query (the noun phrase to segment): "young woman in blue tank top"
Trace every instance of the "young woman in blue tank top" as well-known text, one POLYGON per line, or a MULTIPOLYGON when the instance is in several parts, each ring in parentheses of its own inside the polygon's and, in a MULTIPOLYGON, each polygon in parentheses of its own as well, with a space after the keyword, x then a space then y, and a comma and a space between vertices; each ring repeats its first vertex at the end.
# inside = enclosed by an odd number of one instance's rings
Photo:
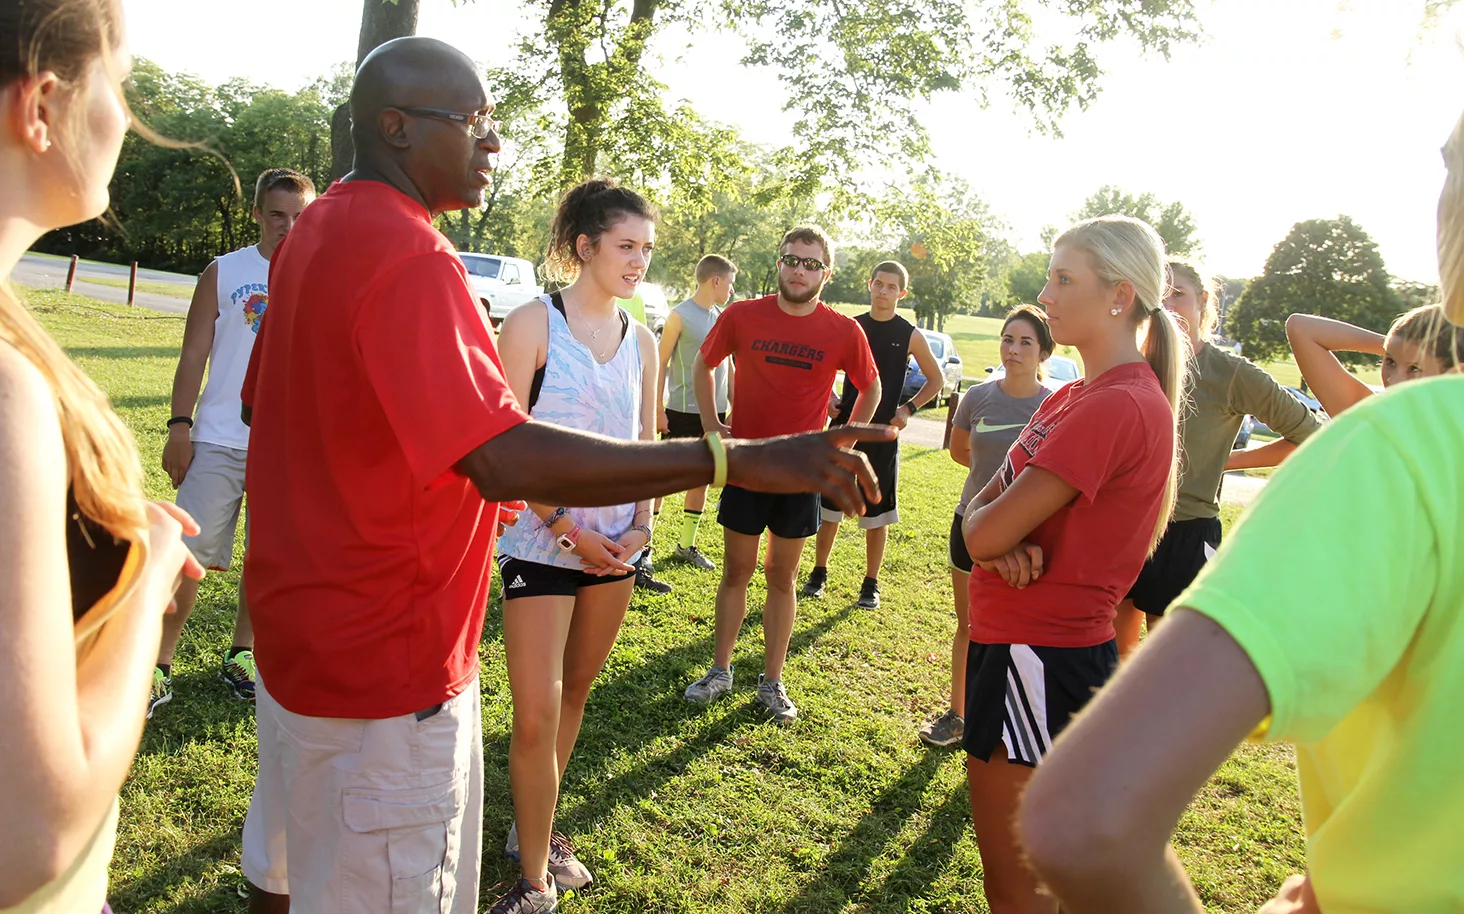
MULTIPOLYGON (((504 596, 504 643, 514 710, 509 767, 516 819, 504 852, 520 859, 523 879, 489 911, 548 910, 559 888, 581 888, 592 880, 565 837, 552 829, 560 781, 579 732, 589 690, 611 651, 632 596, 634 560, 651 542, 651 501, 593 509, 531 503, 519 522, 501 537, 498 557, 504 596)), ((569 190, 558 204, 547 261, 552 278, 572 281, 567 288, 511 311, 502 326, 498 344, 508 382, 535 419, 616 438, 654 440, 657 364, 655 336, 616 305, 616 298, 631 298, 649 265, 655 238, 655 211, 640 195, 607 181, 593 180, 569 190)))

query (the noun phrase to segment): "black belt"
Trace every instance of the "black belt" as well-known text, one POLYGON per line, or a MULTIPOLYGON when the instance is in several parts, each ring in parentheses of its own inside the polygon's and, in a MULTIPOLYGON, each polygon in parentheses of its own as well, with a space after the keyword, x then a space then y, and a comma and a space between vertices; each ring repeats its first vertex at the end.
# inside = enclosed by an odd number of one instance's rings
POLYGON ((415 717, 418 722, 431 718, 442 710, 444 703, 440 702, 421 710, 415 712, 415 717))

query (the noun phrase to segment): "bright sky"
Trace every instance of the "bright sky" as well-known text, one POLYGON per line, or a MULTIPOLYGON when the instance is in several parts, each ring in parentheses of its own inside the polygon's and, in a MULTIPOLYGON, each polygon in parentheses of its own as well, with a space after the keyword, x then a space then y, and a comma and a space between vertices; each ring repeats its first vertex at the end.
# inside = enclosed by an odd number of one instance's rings
MULTIPOLYGON (((1439 151, 1464 105, 1463 8, 1438 30, 1420 35, 1423 0, 1215 0, 1200 4, 1207 42, 1179 48, 1173 60, 1142 58, 1125 45, 1102 48, 1103 94, 1088 111, 1066 116, 1062 140, 1033 133, 1026 119, 999 101, 984 111, 969 97, 947 96, 928 106, 926 119, 939 167, 963 176, 1012 228, 1012 240, 1024 250, 1035 250, 1044 225, 1063 225, 1088 194, 1106 183, 1183 202, 1196 217, 1209 266, 1232 277, 1257 275, 1270 251, 1296 221, 1349 214, 1376 239, 1392 274, 1435 283, 1434 212, 1444 174, 1439 151)), ((133 53, 216 82, 235 76, 294 90, 342 61, 354 60, 362 0, 253 0, 244 14, 236 0, 125 0, 133 53)), ((655 72, 675 97, 688 99, 707 117, 737 126, 753 141, 779 142, 792 119, 780 110, 783 94, 773 74, 738 67, 741 43, 728 35, 663 34, 655 72)), ((477 60, 506 65, 514 54, 519 8, 501 0, 423 0, 419 33, 453 42, 477 60)))

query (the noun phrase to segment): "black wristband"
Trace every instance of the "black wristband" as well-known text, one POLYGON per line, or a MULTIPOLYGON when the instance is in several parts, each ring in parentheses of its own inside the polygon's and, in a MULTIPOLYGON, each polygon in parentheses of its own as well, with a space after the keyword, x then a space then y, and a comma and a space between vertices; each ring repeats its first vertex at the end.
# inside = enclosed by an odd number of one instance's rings
POLYGON ((174 416, 167 421, 166 425, 169 429, 176 424, 186 424, 190 429, 194 427, 194 423, 191 417, 185 416, 174 416))
POLYGON ((900 405, 904 407, 908 407, 912 417, 917 413, 918 407, 916 406, 914 397, 912 397, 900 405))

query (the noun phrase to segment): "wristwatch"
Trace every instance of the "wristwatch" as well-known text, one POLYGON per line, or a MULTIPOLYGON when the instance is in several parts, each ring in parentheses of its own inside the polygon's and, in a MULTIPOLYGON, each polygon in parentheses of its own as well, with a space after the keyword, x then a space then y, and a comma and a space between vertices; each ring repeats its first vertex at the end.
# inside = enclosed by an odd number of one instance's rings
POLYGON ((565 552, 572 552, 576 547, 581 528, 577 523, 569 531, 556 537, 556 542, 560 549, 565 552))

